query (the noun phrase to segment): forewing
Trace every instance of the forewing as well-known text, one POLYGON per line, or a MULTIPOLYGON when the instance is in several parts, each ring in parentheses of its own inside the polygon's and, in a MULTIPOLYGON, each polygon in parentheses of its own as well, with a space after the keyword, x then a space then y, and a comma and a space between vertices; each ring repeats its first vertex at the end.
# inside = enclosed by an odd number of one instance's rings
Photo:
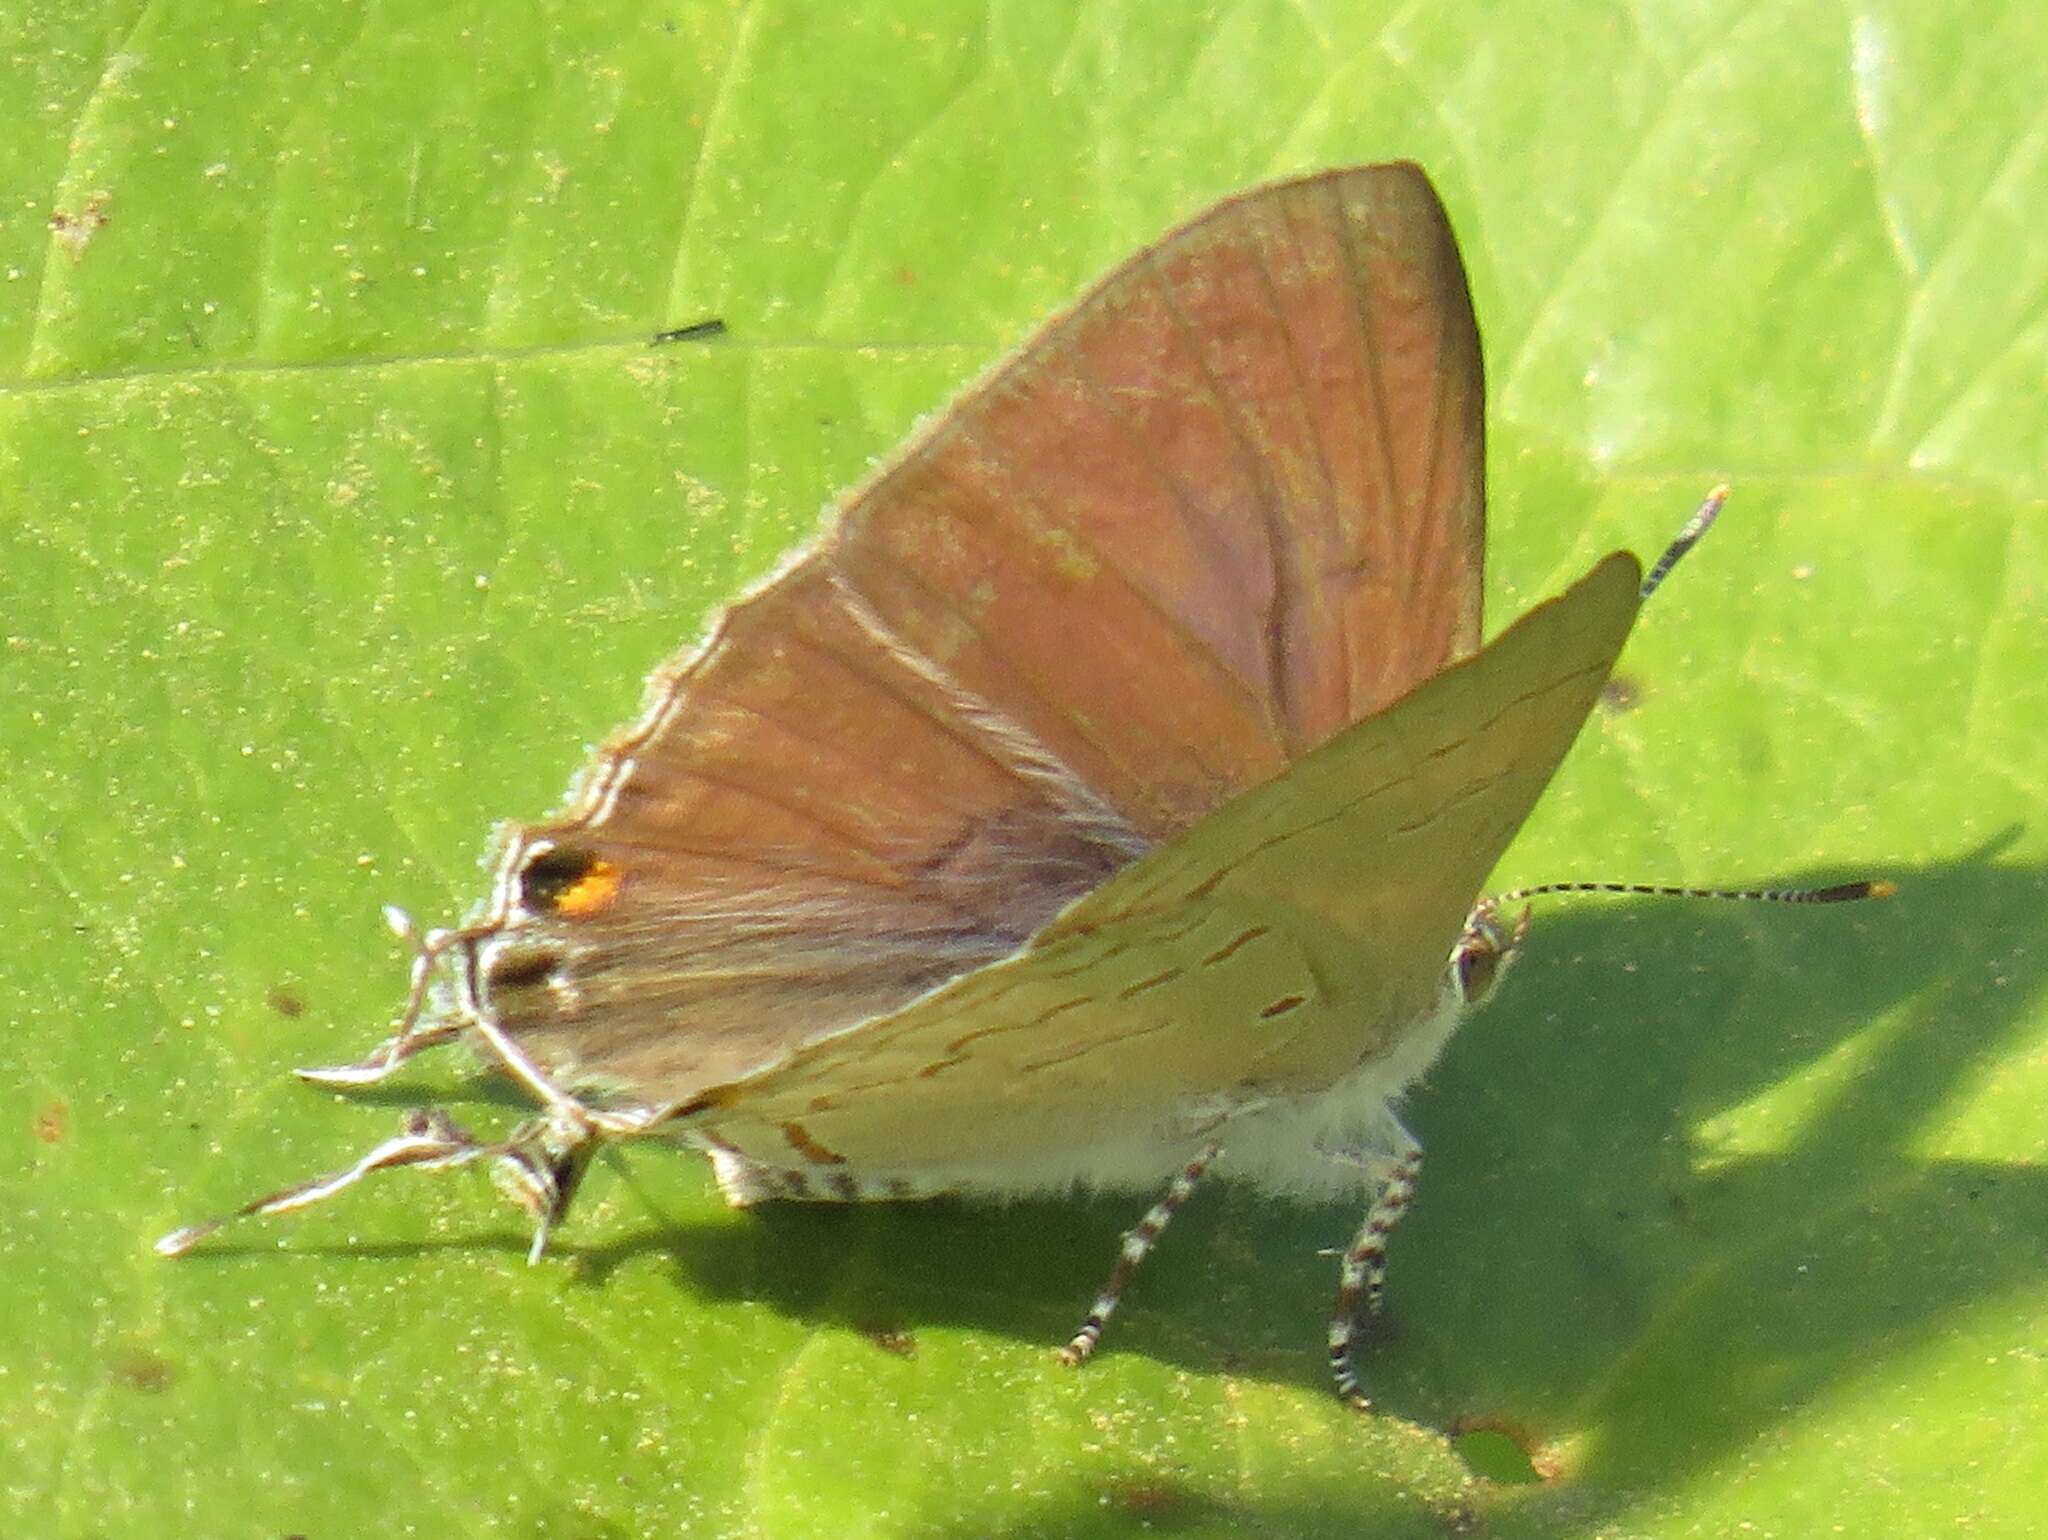
POLYGON ((1072 1149, 1171 1135, 1217 1107, 1322 1091, 1374 1060, 1392 1056, 1438 1002, 1447 957, 1475 895, 1546 785, 1589 712, 1636 615, 1639 565, 1618 552, 1565 594, 1533 610, 1475 658, 1442 674, 1390 709, 1342 733, 1277 779, 1242 795, 1178 841, 1131 865, 1049 925, 1024 953, 959 980, 898 1013, 801 1048, 780 1064, 706 1091, 677 1112, 676 1122, 766 1168, 841 1163, 865 1171, 1020 1169, 1072 1149))
POLYGON ((1319 176, 1235 198, 1126 264, 979 388, 850 509, 835 543, 837 568, 900 640, 1005 713, 1154 838, 1168 838, 1349 723, 1378 710, 1477 645, 1483 545, 1483 378, 1465 277, 1441 206, 1419 169, 1398 164, 1319 176))
POLYGON ((475 950, 473 1000, 558 1080, 654 1102, 730 1077, 1013 952, 1073 899, 1359 716, 1376 710, 1476 644, 1482 538, 1479 362, 1465 281, 1439 204, 1419 170, 1391 165, 1323 175, 1235 198, 1128 262, 975 389, 858 495, 810 554, 727 614, 706 648, 658 674, 649 714, 603 750, 567 818, 510 833, 490 932, 475 950))

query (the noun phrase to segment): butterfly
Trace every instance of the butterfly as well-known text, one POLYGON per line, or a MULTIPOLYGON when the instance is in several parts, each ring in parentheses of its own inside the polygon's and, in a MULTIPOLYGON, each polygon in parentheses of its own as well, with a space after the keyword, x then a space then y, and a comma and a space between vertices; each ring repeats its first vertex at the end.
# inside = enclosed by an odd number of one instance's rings
MULTIPOLYGON (((1479 340, 1457 247, 1435 190, 1413 164, 1313 174, 1232 197, 1129 259, 959 400, 838 509, 821 535, 651 678, 644 714, 601 746, 557 818, 504 832, 489 896, 465 924, 416 937, 410 994, 394 1035, 361 1063, 300 1073, 329 1086, 379 1081, 422 1050, 462 1039, 531 1095, 539 1111, 503 1140, 478 1139, 441 1109, 421 1110, 350 1168, 254 1200, 239 1215, 299 1209, 381 1169, 488 1162, 533 1219, 536 1259, 604 1143, 657 1138, 706 1152, 732 1204, 1128 1191, 1159 1192, 1063 1357, 1088 1357, 1132 1272, 1208 1168, 1297 1201, 1364 1200, 1365 1217, 1344 1254, 1327 1344, 1339 1393, 1365 1403, 1351 1357, 1356 1321, 1380 1301, 1387 1234, 1409 1201, 1421 1154, 1392 1105, 1511 962, 1527 928, 1478 893, 1585 722, 1635 619, 1646 581, 1635 557, 1618 551, 1482 648, 1483 384, 1479 340)), ((223 1219, 164 1236, 159 1251, 185 1252, 223 1219)))

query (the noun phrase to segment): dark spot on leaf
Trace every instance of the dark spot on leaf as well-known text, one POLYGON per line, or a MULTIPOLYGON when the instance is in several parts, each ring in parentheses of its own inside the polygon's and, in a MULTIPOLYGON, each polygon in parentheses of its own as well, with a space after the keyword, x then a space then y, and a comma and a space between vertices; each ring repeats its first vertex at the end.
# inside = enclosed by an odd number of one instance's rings
POLYGON ((874 1346, 894 1356, 905 1359, 915 1359, 917 1355, 917 1342, 912 1333, 896 1328, 862 1323, 856 1327, 874 1346))
POLYGON ((36 1139, 46 1144, 60 1143, 68 1131, 69 1111, 68 1103, 60 1099, 51 1101, 37 1110, 31 1123, 36 1139))
POLYGON ((1614 675, 1607 680, 1600 693, 1600 702, 1608 711, 1619 714, 1633 710, 1640 702, 1642 694, 1641 688, 1632 680, 1624 676, 1614 675))
POLYGON ((132 1348, 118 1353, 109 1365, 110 1374, 117 1383, 146 1394, 159 1394, 169 1389, 177 1377, 175 1366, 160 1355, 146 1349, 132 1348))
POLYGON ((1230 1506, 1188 1486, 1161 1478, 1121 1482, 1104 1493, 1105 1507, 1137 1522, 1144 1529, 1167 1534, 1200 1526, 1223 1528, 1234 1515, 1230 1506))

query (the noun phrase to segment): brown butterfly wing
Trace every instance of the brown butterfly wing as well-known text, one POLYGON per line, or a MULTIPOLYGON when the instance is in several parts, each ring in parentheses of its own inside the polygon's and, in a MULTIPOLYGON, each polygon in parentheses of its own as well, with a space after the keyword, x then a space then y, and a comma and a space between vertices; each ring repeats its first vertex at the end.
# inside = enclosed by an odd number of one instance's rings
POLYGON ((897 637, 1014 720, 1153 838, 1169 837, 1347 724, 1384 706, 1478 644, 1483 528, 1482 382, 1477 337, 1461 266, 1439 203, 1419 169, 1390 166, 1330 174, 1249 194, 1226 203, 1126 264, 979 388, 848 509, 834 548, 838 568, 897 637))
POLYGON ((648 714, 603 749, 566 817, 509 834, 496 899, 464 972, 469 993, 549 1073, 641 1102, 676 1101, 1012 952, 1064 907, 1135 857, 1477 646, 1482 538, 1481 366, 1463 274, 1441 207, 1420 171, 1405 164, 1325 174, 1233 198, 1126 263, 957 404, 853 499, 813 550, 725 615, 707 646, 657 673, 648 714))

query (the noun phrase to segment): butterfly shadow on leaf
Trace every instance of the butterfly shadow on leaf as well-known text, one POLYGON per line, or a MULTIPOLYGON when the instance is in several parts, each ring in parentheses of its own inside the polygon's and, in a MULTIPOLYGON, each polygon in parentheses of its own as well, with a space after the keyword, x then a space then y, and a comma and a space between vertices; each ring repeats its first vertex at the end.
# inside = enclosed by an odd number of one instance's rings
MULTIPOLYGON (((1367 1387, 1382 1411, 1441 1429, 1511 1427, 1532 1452, 1570 1448, 1556 1484, 1615 1497, 1678 1486, 1885 1356, 1912 1353, 1971 1307, 2036 1278, 2048 1179, 2026 1165, 1920 1154, 1950 1129, 1979 1145, 2021 1144, 1971 1092, 2020 1039, 2044 981, 2028 935, 2048 873, 1980 854, 1906 873, 1890 903, 1802 911, 1635 900, 1558 906, 1539 918, 1522 964, 1409 1099, 1407 1119, 1429 1152, 1414 1213, 1393 1236, 1388 1312, 1361 1361, 1367 1387)), ((668 1270, 678 1306, 741 1301, 821 1330, 855 1332, 900 1358, 931 1328, 986 1334, 1041 1355, 1045 1364, 1081 1317, 1146 1199, 1115 1195, 1004 1204, 767 1205, 742 1215, 725 1211, 697 1158, 646 1143, 599 1167, 552 1253, 574 1290, 600 1303, 617 1275, 654 1258, 668 1270), (578 1229, 620 1227, 618 1239, 582 1240, 578 1229)), ((1220 1180, 1197 1195, 1135 1279, 1102 1351, 1328 1394, 1319 1346, 1336 1267, 1320 1251, 1348 1240, 1358 1212, 1342 1205, 1292 1209, 1220 1180)), ((437 1240, 291 1248, 376 1260, 479 1248, 519 1258, 528 1242, 512 1225, 437 1240)), ((517 1097, 479 1078, 458 1099, 516 1109, 517 1097)), ((352 1098, 375 1106, 418 1097, 387 1086, 352 1098)), ((1084 1398, 1102 1358, 1065 1382, 1084 1398)))
POLYGON ((1635 902, 1540 915, 1526 958, 1493 1007, 1468 1026, 1411 1102, 1411 1124, 1432 1154, 1413 1217, 1396 1238, 1389 1307, 1405 1328, 1373 1367, 1382 1405, 1439 1427, 1513 1427, 1537 1452, 1570 1442, 1566 1481, 1621 1492, 1681 1485, 1855 1376, 1946 1336, 1959 1314, 2038 1278, 2038 1237, 2048 1225, 2048 1176, 2025 1164, 1924 1154, 1940 1144, 2023 1147, 2030 1136, 1978 1093, 1986 1071, 2019 1048, 2045 982, 2025 940, 2048 870, 1995 863, 1985 853, 1900 874, 1896 899, 1821 913, 1635 902))
MULTIPOLYGON (((1517 1428, 1537 1448, 1569 1440, 1581 1452, 1561 1479, 1621 1491, 1678 1483, 1888 1352, 1911 1350, 1972 1305, 2031 1278, 2048 1209, 2048 1179, 2026 1166, 1915 1153, 2019 1035, 2044 983, 2023 935, 2048 874, 1976 856, 1902 875, 1892 903, 1804 913, 1639 901, 1561 908, 1540 919, 1527 957, 1496 1003, 1467 1026, 1408 1105, 1430 1155, 1415 1213, 1394 1237, 1388 1321, 1374 1332, 1363 1365, 1382 1409, 1444 1430, 1479 1424, 1517 1428)), ((682 1296, 751 1302, 798 1320, 907 1343, 932 1326, 1001 1336, 1050 1353, 1085 1309, 1143 1201, 1103 1194, 1070 1202, 768 1205, 744 1217, 713 1216, 708 1184, 670 1188, 707 1217, 657 1225, 609 1243, 563 1245, 589 1286, 648 1254, 669 1258, 682 1296)), ((1135 1280, 1103 1352, 1138 1354, 1198 1373, 1246 1374, 1323 1393, 1319 1340, 1335 1265, 1318 1250, 1343 1243, 1357 1216, 1343 1207, 1291 1209, 1219 1181, 1190 1204, 1135 1280)), ((628 1156, 630 1188, 671 1158, 651 1149, 628 1156)), ((1978 1142, 1996 1142, 1996 1125, 1977 1121, 1978 1142)))

